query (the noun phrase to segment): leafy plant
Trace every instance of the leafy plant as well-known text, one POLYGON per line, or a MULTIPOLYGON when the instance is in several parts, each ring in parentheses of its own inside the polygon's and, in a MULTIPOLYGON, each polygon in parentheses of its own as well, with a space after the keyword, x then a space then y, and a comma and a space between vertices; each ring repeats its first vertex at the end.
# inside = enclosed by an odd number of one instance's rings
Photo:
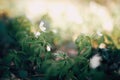
MULTIPOLYGON (((0 42, 0 46, 2 54, 0 57, 0 78, 1 80, 10 79, 15 80, 19 79, 26 80, 98 80, 118 80, 120 79, 120 75, 119 71, 120 67, 120 50, 116 48, 113 41, 112 40, 108 35, 104 33, 104 34, 100 33, 100 34, 96 33, 92 35, 90 35, 80 34, 76 40, 75 42, 77 47, 78 52, 77 56, 73 57, 69 57, 66 52, 60 51, 58 49, 57 53, 55 47, 56 47, 56 43, 60 38, 59 34, 55 34, 51 29, 48 29, 48 31, 42 22, 39 27, 32 25, 30 21, 24 17, 22 16, 23 17, 19 17, 12 19, 8 19, 9 24, 5 26, 5 30, 4 34, 8 37, 4 37, 5 40, 8 40, 8 45, 6 48, 6 43, 7 42, 3 43, 0 42), (94 68, 90 67, 91 60, 96 54, 99 55, 100 63, 101 64, 94 68), (104 44, 104 47, 100 47, 101 44, 104 44)), ((4 41, 3 39, 2 42, 4 41)))

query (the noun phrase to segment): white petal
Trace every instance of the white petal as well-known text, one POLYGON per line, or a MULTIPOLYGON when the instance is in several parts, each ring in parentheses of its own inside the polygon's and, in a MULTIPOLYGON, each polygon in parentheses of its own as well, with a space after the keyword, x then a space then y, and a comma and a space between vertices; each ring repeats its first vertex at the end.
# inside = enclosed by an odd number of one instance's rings
POLYGON ((48 44, 46 47, 47 51, 51 51, 51 48, 48 44))
POLYGON ((45 32, 46 28, 41 26, 41 28, 40 26, 41 31, 45 32))
POLYGON ((39 27, 44 25, 44 23, 45 22, 41 21, 39 27))
POLYGON ((36 32, 35 35, 36 39, 37 38, 39 37, 41 33, 40 32, 36 32))
POLYGON ((90 67, 94 69, 98 67, 100 65, 100 61, 103 59, 97 54, 93 56, 90 60, 90 67))
POLYGON ((44 28, 44 23, 45 22, 41 21, 39 27, 41 30, 41 31, 45 32, 46 28, 45 26, 44 28))
POLYGON ((106 48, 106 45, 103 43, 102 42, 99 46, 100 49, 106 48))

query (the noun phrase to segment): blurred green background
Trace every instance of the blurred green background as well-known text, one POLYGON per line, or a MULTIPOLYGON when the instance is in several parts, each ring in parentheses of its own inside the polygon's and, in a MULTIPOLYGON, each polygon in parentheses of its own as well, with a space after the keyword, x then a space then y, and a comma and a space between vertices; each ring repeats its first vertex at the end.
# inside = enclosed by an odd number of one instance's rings
POLYGON ((61 32, 62 37, 64 40, 71 39, 74 41, 80 33, 84 33, 87 34, 97 32, 103 32, 107 33, 111 37, 119 49, 120 47, 120 21, 120 0, 0 0, 0 15, 3 16, 2 14, 5 13, 11 18, 22 15, 26 16, 31 22, 33 24, 39 24, 39 23, 41 20, 45 22, 45 24, 47 25, 45 26, 55 30, 52 31, 56 31, 56 28, 60 30, 61 32))

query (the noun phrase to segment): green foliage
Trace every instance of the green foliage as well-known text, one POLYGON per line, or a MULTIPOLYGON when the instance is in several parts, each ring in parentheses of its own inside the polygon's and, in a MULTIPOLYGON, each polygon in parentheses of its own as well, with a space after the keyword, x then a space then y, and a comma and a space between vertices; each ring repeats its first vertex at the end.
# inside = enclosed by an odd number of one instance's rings
MULTIPOLYGON (((100 35, 96 34, 90 36, 83 34, 82 34, 77 38, 75 42, 77 47, 78 52, 77 56, 73 57, 69 57, 65 52, 60 51, 56 52, 54 50, 54 46, 60 41, 55 41, 60 39, 60 35, 53 33, 51 29, 49 29, 44 32, 38 29, 40 28, 36 26, 31 24, 29 20, 24 17, 18 17, 14 19, 8 19, 9 25, 6 25, 5 31, 5 35, 9 36, 7 37, 3 37, 9 40, 9 45, 7 48, 3 47, 3 50, 1 50, 2 54, 2 56, 0 56, 0 79, 2 80, 9 79, 16 80, 19 78, 23 80, 98 80, 119 80, 120 78, 119 70, 120 68, 120 50, 116 48, 112 40, 108 35, 104 34, 102 35, 104 36, 98 36, 100 35), (90 67, 90 60, 95 54, 99 54, 102 58, 101 64, 96 68, 94 69, 90 67), (103 43, 108 47, 100 48, 99 49, 99 44, 103 43), (35 28, 35 33, 30 30, 32 29, 35 28), (36 32, 40 32, 40 34, 36 36, 36 32), (49 50, 46 50, 48 46, 49 50), (4 52, 5 49, 8 52, 4 52), (98 47, 93 47, 96 46, 98 47)), ((5 43, 0 43, 0 47, 2 48, 2 46, 5 46, 5 43)))
POLYGON ((91 46, 91 41, 90 37, 83 34, 81 35, 76 39, 76 43, 78 47, 79 53, 80 54, 81 54, 86 57, 88 56, 91 51, 92 45, 91 46), (84 53, 84 54, 83 55, 83 53, 84 53))

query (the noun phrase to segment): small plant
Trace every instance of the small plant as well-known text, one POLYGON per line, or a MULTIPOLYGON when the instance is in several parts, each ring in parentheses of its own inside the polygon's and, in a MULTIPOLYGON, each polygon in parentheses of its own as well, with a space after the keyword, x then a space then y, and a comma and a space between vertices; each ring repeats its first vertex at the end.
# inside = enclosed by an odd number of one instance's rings
POLYGON ((4 37, 2 36, 4 39, 9 41, 2 43, 0 42, 1 53, 0 60, 0 79, 3 80, 9 79, 11 80, 15 80, 19 79, 24 80, 119 80, 120 78, 120 71, 119 73, 120 67, 120 50, 116 48, 113 41, 112 40, 107 34, 103 33, 96 33, 92 35, 90 35, 80 34, 76 40, 75 42, 77 47, 78 52, 77 56, 73 57, 69 57, 66 52, 60 51, 58 50, 56 53, 56 45, 60 38, 58 34, 56 34, 50 29, 46 29, 46 27, 44 27, 44 22, 41 21, 40 25, 38 27, 34 25, 31 24, 29 20, 24 17, 18 17, 14 19, 8 19, 8 23, 9 24, 4 27, 6 31, 4 32, 6 36, 4 37))

